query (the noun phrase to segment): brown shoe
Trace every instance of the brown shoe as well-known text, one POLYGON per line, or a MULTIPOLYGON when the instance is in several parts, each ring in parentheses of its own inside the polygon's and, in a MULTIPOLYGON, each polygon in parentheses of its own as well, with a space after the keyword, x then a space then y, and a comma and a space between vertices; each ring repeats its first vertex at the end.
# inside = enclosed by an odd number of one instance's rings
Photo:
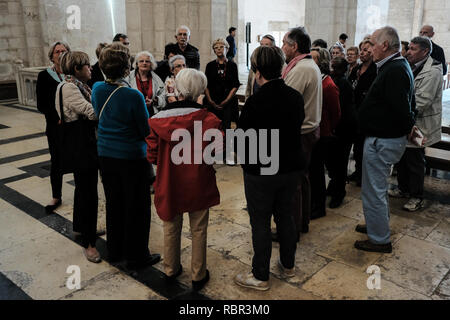
POLYGON ((354 245, 356 249, 365 251, 370 252, 388 253, 392 253, 392 245, 391 243, 385 244, 374 244, 369 241, 370 240, 367 240, 363 241, 356 241, 354 245))

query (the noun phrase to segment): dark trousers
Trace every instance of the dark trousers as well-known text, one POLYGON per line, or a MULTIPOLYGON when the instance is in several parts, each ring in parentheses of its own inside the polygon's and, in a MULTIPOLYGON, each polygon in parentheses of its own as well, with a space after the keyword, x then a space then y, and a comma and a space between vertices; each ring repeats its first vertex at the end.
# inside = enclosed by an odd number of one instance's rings
POLYGON ((358 178, 360 181, 362 178, 362 162, 363 158, 364 148, 365 137, 361 135, 357 135, 355 138, 354 143, 354 148, 353 150, 354 154, 355 166, 355 171, 358 178))
POLYGON ((146 159, 132 160, 127 160, 99 157, 100 167, 106 200, 107 245, 109 258, 113 263, 125 259, 129 263, 139 263, 145 261, 150 255, 148 246, 149 240, 151 213, 150 182, 150 166, 146 159))
POLYGON ((46 132, 49 148, 51 158, 50 160, 51 164, 50 171, 50 179, 52 190, 52 195, 54 199, 61 199, 62 195, 62 186, 63 176, 60 169, 60 160, 58 148, 57 137, 57 132, 55 128, 48 126, 46 132))
POLYGON ((231 99, 229 103, 225 105, 223 109, 219 110, 213 107, 209 107, 208 110, 217 116, 222 122, 222 130, 226 130, 231 128, 231 122, 235 119, 233 119, 236 115, 236 109, 238 113, 238 101, 236 95, 235 97, 231 99))
POLYGON ((305 159, 305 169, 300 174, 297 186, 297 190, 294 195, 294 205, 292 208, 292 215, 293 215, 296 227, 296 235, 300 237, 300 232, 309 226, 311 211, 311 191, 309 175, 309 168, 311 160, 312 151, 314 146, 320 138, 320 128, 318 128, 312 133, 302 135, 302 148, 305 159))
POLYGON ((88 246, 95 247, 96 241, 96 235, 98 211, 98 195, 97 191, 98 177, 98 169, 89 169, 85 170, 79 170, 74 172, 75 187, 74 198, 73 223, 74 231, 82 233, 82 245, 84 248, 88 248, 88 246))
POLYGON ((293 268, 295 264, 296 238, 296 232, 292 214, 291 215, 292 200, 295 193, 298 180, 299 173, 293 173, 276 176, 255 176, 244 173, 244 183, 245 191, 252 230, 252 240, 254 252, 252 264, 252 271, 255 278, 261 281, 269 281, 270 261, 272 248, 271 229, 271 216, 274 215, 280 246, 280 258, 284 267, 289 268, 293 268))
POLYGON ((403 156, 397 166, 397 176, 399 188, 402 192, 410 194, 411 197, 416 198, 423 199, 424 186, 425 168, 426 163, 425 160, 425 149, 421 148, 407 148, 403 156))
POLYGON ((344 199, 346 195, 346 189, 348 170, 348 165, 349 157, 351 150, 352 146, 352 142, 351 138, 347 137, 337 137, 334 144, 332 146, 332 153, 328 155, 329 159, 328 161, 329 165, 328 170, 329 172, 330 182, 328 186, 328 194, 333 198, 344 199))
POLYGON ((334 172, 331 168, 335 163, 336 159, 334 154, 335 146, 337 142, 337 138, 333 137, 321 137, 319 141, 314 146, 312 151, 310 169, 309 175, 311 188, 311 209, 312 215, 324 215, 326 212, 326 192, 325 167, 327 168, 329 172, 334 172))

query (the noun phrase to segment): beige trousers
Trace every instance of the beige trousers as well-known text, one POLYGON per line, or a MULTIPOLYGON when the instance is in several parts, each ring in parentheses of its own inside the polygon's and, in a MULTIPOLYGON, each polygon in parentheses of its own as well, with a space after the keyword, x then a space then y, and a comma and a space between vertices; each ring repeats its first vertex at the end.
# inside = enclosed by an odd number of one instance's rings
MULTIPOLYGON (((207 238, 207 229, 209 217, 209 209, 205 210, 189 213, 190 226, 192 238, 192 254, 191 263, 192 281, 199 281, 205 278, 206 274, 206 260, 207 238)), ((174 276, 178 271, 181 263, 180 259, 181 249, 181 234, 183 222, 183 215, 181 214, 171 221, 169 222, 164 221, 164 268, 167 276, 174 276)))

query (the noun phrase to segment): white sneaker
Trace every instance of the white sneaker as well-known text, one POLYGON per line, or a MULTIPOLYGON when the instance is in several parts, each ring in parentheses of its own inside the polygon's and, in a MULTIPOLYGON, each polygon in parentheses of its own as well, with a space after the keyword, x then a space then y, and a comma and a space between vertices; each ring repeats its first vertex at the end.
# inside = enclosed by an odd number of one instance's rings
POLYGON ((403 209, 410 212, 414 212, 419 210, 419 209, 423 208, 424 204, 424 200, 416 198, 411 198, 403 207, 403 209))
POLYGON ((388 193, 390 197, 402 199, 400 198, 408 198, 408 194, 402 192, 400 189, 396 188, 397 189, 392 189, 388 190, 388 193))
POLYGON ((255 278, 252 272, 251 272, 247 274, 239 274, 235 276, 234 280, 236 284, 240 286, 257 290, 261 291, 265 291, 269 289, 270 288, 269 283, 268 281, 261 281, 255 278))
POLYGON ((291 269, 288 269, 284 267, 280 259, 278 261, 278 266, 281 273, 282 278, 290 278, 295 277, 295 267, 291 269))

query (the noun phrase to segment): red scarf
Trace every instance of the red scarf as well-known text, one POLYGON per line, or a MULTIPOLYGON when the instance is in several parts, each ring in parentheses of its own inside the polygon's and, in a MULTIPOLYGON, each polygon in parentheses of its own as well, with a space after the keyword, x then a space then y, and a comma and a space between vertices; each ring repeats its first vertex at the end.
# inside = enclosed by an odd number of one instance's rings
POLYGON ((311 54, 302 54, 298 56, 291 60, 285 69, 282 74, 282 78, 285 79, 289 72, 295 67, 298 62, 310 55, 311 54))
POLYGON ((136 72, 136 80, 138 89, 144 96, 146 98, 152 99, 153 95, 153 88, 151 75, 146 82, 141 80, 138 72, 136 72))

